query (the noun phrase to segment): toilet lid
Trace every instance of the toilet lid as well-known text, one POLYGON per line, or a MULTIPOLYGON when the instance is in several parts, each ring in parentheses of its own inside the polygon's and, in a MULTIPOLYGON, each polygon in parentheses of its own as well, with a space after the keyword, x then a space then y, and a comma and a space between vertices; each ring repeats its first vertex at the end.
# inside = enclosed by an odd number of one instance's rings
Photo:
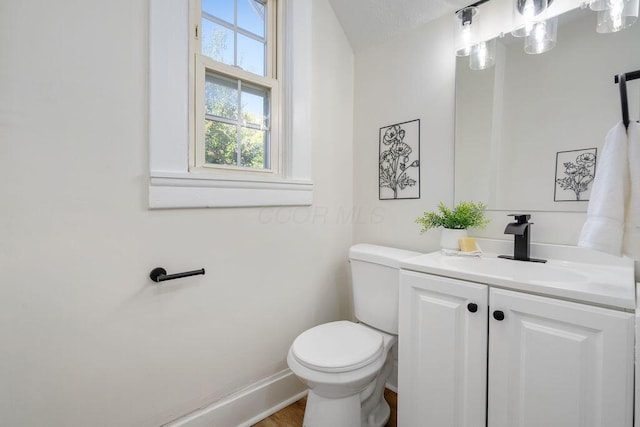
POLYGON ((311 369, 327 372, 345 372, 363 367, 371 363, 383 353, 383 338, 381 334, 359 324, 347 321, 338 321, 317 326, 306 331, 297 337, 292 345, 292 354, 299 363, 311 369))

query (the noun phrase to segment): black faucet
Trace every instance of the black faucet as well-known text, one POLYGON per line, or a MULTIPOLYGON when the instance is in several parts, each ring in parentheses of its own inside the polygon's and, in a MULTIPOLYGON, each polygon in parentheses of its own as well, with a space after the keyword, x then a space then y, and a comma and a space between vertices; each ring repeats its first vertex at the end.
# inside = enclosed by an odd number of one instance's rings
POLYGON ((514 256, 500 255, 497 257, 502 258, 522 261, 537 262, 544 263, 548 261, 542 259, 530 258, 530 227, 533 223, 528 222, 531 217, 529 214, 510 214, 507 216, 513 216, 517 222, 507 224, 504 233, 514 235, 514 256))

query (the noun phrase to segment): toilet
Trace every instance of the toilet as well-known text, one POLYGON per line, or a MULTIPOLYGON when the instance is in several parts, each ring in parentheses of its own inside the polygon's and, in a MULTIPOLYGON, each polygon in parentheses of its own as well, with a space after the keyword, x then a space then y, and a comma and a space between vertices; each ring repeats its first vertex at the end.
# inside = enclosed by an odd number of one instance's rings
POLYGON ((360 322, 338 321, 319 325, 304 332, 295 339, 288 352, 287 360, 290 370, 309 387, 303 427, 381 427, 389 420, 390 409, 383 396, 385 384, 391 373, 394 362, 391 349, 397 342, 398 326, 398 305, 399 265, 402 260, 421 255, 420 253, 369 244, 356 244, 349 249, 355 317, 360 322))

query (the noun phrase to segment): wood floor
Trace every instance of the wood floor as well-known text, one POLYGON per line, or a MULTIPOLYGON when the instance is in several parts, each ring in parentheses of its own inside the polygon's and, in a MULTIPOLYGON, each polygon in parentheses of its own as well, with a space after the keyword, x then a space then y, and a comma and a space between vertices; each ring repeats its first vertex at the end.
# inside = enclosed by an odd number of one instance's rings
MULTIPOLYGON (((252 426, 254 427, 302 427, 304 413, 306 402, 306 398, 304 398, 286 407, 269 417, 252 426)), ((391 414, 388 422, 384 427, 397 427, 397 395, 395 392, 385 389, 385 397, 391 409, 391 414)))

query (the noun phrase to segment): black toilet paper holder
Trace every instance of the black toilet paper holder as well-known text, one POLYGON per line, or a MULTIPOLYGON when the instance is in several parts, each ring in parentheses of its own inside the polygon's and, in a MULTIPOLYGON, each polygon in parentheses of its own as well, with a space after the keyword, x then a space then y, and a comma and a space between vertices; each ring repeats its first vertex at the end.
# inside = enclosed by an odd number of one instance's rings
POLYGON ((152 270, 149 275, 152 281, 159 282, 177 279, 192 276, 205 274, 205 270, 204 268, 197 270, 190 271, 179 273, 169 275, 165 269, 161 267, 157 267, 152 270))

